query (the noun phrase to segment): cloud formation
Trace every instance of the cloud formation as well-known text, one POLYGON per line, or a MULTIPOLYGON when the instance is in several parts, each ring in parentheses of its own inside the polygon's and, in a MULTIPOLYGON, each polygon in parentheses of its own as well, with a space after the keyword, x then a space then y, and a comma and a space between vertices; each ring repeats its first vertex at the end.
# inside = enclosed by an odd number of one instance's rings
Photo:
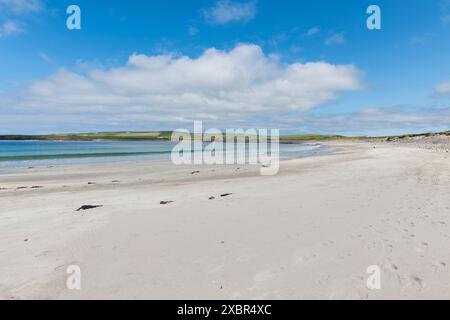
POLYGON ((256 12, 256 1, 245 2, 241 2, 228 0, 217 0, 214 6, 211 8, 204 10, 204 17, 207 23, 219 25, 223 25, 228 23, 237 22, 242 22, 244 23, 254 19, 256 12))
POLYGON ((341 45, 345 43, 345 37, 343 33, 336 33, 329 37, 325 42, 325 43, 327 46, 334 45, 341 45))
POLYGON ((26 32, 25 24, 19 21, 12 20, 8 20, 3 23, 3 25, 0 25, 0 38, 5 37, 6 37, 26 32))
POLYGON ((36 12, 42 10, 44 6, 42 1, 40 0, 0 0, 0 7, 2 10, 16 15, 20 15, 32 12, 36 12))
POLYGON ((0 38, 4 38, 26 32, 26 24, 22 20, 27 14, 36 12, 41 11, 44 7, 44 3, 40 0, 0 0, 0 38))
POLYGON ((436 108, 415 108, 408 106, 393 106, 395 107, 373 108, 367 108, 351 113, 337 114, 306 115, 298 121, 293 120, 290 126, 285 122, 285 125, 297 132, 302 129, 306 132, 333 133, 337 132, 358 135, 385 135, 395 133, 408 133, 434 131, 439 130, 444 131, 450 129, 450 124, 448 120, 450 117, 450 107, 436 108))
POLYGON ((55 114, 62 113, 87 116, 94 115, 99 124, 110 118, 150 122, 164 120, 169 123, 177 123, 196 119, 240 122, 258 116, 307 111, 338 98, 339 93, 362 89, 361 78, 358 69, 352 65, 335 65, 324 62, 296 63, 288 64, 283 63, 273 56, 265 55, 258 45, 242 44, 229 51, 222 51, 210 48, 197 58, 167 55, 152 56, 133 54, 125 66, 106 70, 90 70, 84 74, 61 70, 47 79, 36 81, 24 92, 15 97, 0 99, 0 108, 14 106, 24 112, 55 114))
POLYGON ((439 95, 449 95, 450 97, 450 81, 447 82, 438 84, 436 87, 436 93, 439 95))
POLYGON ((314 28, 310 28, 305 34, 307 36, 312 36, 320 32, 320 29, 317 27, 312 27, 314 28))

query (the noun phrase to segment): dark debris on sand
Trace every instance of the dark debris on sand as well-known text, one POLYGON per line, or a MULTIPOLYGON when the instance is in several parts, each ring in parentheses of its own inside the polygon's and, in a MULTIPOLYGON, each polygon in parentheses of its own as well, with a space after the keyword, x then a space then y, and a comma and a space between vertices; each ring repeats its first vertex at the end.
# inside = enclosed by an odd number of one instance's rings
POLYGON ((75 211, 77 211, 95 209, 95 208, 104 207, 101 205, 84 205, 82 206, 75 211))

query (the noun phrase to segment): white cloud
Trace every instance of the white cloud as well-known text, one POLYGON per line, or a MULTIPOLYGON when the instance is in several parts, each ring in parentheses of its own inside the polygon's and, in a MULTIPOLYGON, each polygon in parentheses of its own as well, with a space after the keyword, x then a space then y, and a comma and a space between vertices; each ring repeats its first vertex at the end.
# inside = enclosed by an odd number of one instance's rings
POLYGON ((40 0, 0 0, 0 38, 2 38, 26 32, 26 24, 22 21, 16 20, 20 15, 20 20, 22 20, 22 16, 40 11, 44 8, 43 2, 40 0))
POLYGON ((35 12, 39 11, 43 9, 43 4, 41 0, 0 0, 0 8, 3 8, 3 10, 6 10, 14 14, 18 15, 25 14, 31 12, 35 12))
POLYGON ((39 56, 41 59, 49 64, 53 64, 54 63, 52 59, 44 52, 40 52, 39 55, 39 56))
POLYGON ((320 29, 317 27, 312 27, 314 28, 310 28, 305 34, 307 36, 312 36, 320 32, 320 29))
POLYGON ((436 87, 436 93, 439 95, 450 95, 450 81, 447 82, 438 84, 436 87))
POLYGON ((204 10, 204 16, 206 21, 211 24, 216 24, 221 25, 226 24, 232 22, 247 22, 255 18, 256 12, 256 1, 245 2, 241 2, 228 0, 218 0, 213 7, 208 9, 204 10))
POLYGON ((26 32, 25 24, 19 21, 12 20, 8 20, 2 24, 0 27, 0 38, 2 37, 6 37, 26 32))
POLYGON ((450 114, 450 107, 444 108, 414 108, 406 106, 395 106, 397 107, 373 108, 364 109, 353 113, 341 114, 325 114, 314 116, 305 116, 298 120, 293 120, 290 126, 285 120, 285 125, 295 132, 336 133, 343 133, 359 135, 383 135, 420 132, 437 131, 445 131, 450 129, 450 125, 448 121, 450 114))
POLYGON ((343 33, 338 33, 334 34, 325 41, 325 44, 329 46, 332 45, 341 45, 345 43, 345 37, 343 33))
POLYGON ((15 105, 22 112, 57 114, 69 113, 73 115, 93 117, 101 124, 107 121, 116 121, 151 122, 161 118, 167 123, 178 123, 195 119, 216 120, 224 124, 230 121, 241 121, 255 117, 307 111, 338 98, 339 93, 362 89, 359 70, 354 65, 334 65, 324 62, 319 62, 284 64, 272 55, 265 55, 257 45, 239 45, 231 51, 207 50, 197 58, 170 55, 150 56, 133 54, 124 67, 105 70, 94 69, 84 74, 61 70, 47 79, 34 82, 26 92, 15 98, 9 97, 8 101, 0 102, 0 107, 15 105))

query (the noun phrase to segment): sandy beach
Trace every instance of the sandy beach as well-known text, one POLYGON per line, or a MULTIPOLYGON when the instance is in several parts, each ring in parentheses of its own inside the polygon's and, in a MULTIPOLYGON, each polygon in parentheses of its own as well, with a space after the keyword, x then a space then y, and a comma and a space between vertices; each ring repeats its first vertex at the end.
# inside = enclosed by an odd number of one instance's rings
POLYGON ((450 297, 450 153, 399 144, 364 142, 328 142, 336 150, 335 154, 281 162, 280 174, 273 176, 260 176, 258 166, 178 166, 162 162, 128 162, 9 170, 0 172, 0 299, 347 299, 446 299, 450 297), (82 277, 80 290, 69 290, 66 286, 68 265, 79 265, 82 277), (381 269, 381 290, 368 290, 366 268, 377 264, 381 269), (102 207, 75 211, 84 205, 97 205, 102 207))

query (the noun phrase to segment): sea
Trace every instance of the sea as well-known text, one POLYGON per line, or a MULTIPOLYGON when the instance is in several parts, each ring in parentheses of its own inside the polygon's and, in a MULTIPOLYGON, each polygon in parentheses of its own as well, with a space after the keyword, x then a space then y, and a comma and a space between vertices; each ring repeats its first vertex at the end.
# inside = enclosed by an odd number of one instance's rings
MULTIPOLYGON (((5 168, 12 168, 82 164, 115 162, 135 160, 147 160, 170 161, 172 150, 176 143, 169 141, 51 141, 32 140, 22 141, 7 141, 0 141, 0 169, 5 168)), ((300 142, 302 143, 280 144, 280 159, 293 159, 321 155, 329 153, 328 148, 318 143, 308 143, 300 142)))

